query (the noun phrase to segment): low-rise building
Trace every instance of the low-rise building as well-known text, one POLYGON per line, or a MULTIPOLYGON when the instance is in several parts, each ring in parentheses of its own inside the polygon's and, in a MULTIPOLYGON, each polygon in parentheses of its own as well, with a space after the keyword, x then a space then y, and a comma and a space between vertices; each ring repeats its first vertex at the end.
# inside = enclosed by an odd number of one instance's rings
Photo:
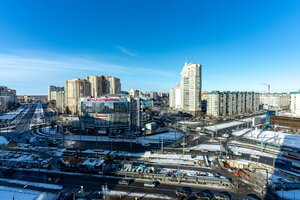
POLYGON ((88 133, 92 133, 114 135, 121 135, 127 132, 139 132, 145 124, 150 122, 152 118, 151 112, 149 112, 148 106, 152 105, 150 102, 148 105, 148 101, 140 98, 135 98, 131 96, 115 95, 111 95, 109 96, 104 96, 96 98, 80 98, 79 103, 79 116, 81 125, 81 129, 88 133))

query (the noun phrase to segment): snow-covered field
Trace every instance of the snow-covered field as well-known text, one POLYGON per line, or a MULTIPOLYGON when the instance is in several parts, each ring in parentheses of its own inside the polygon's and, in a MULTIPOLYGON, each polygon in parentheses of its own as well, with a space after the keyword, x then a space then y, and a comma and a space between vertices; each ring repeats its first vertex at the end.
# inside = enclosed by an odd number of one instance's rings
POLYGON ((231 146, 231 148, 230 148, 233 152, 237 152, 245 154, 254 155, 267 157, 276 158, 279 156, 271 154, 259 151, 246 148, 240 147, 231 146))
POLYGON ((200 150, 215 151, 220 151, 221 147, 220 149, 220 145, 210 144, 200 144, 202 145, 198 145, 190 148, 188 149, 195 150, 200 150))
MULTIPOLYGON (((252 122, 252 119, 255 117, 251 117, 243 119, 242 119, 238 121, 235 121, 224 123, 211 126, 204 127, 204 129, 212 131, 215 131, 228 128, 244 124, 248 122, 252 122)), ((258 117, 265 118, 265 113, 264 115, 256 116, 258 117)))
POLYGON ((25 181, 23 181, 12 179, 8 179, 0 178, 0 181, 3 182, 12 183, 21 185, 25 186, 24 185, 36 187, 41 188, 48 189, 61 190, 62 188, 62 186, 60 185, 51 184, 41 183, 25 181))
POLYGON ((250 127, 249 129, 243 129, 238 131, 234 131, 232 134, 235 136, 241 136, 248 132, 249 131, 251 131, 250 127))
POLYGON ((4 114, 0 116, 0 120, 10 120, 15 118, 24 108, 19 108, 15 111, 9 112, 4 114))
POLYGON ((281 132, 275 132, 275 131, 256 129, 258 130, 255 130, 251 131, 243 136, 246 138, 251 139, 262 142, 269 143, 277 145, 282 145, 290 147, 299 148, 300 146, 300 135, 289 134, 281 132))
POLYGON ((1 136, 0 137, 0 146, 3 145, 5 145, 9 143, 7 139, 5 137, 1 136))
POLYGON ((52 200, 56 199, 57 194, 43 192, 32 190, 27 189, 19 188, 12 187, 0 186, 0 198, 3 200, 44 200, 52 200))

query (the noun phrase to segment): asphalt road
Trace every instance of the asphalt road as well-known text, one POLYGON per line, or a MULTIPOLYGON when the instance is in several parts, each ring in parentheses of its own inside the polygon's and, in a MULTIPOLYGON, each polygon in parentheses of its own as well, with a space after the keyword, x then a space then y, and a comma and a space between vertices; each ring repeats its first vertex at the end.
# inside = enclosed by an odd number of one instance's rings
MULTIPOLYGON (((94 177, 86 175, 79 176, 69 175, 62 175, 61 177, 52 179, 56 182, 54 184, 63 185, 63 192, 76 192, 80 190, 81 186, 87 191, 101 191, 103 186, 107 186, 109 190, 124 191, 128 193, 136 192, 141 193, 149 194, 164 195, 176 199, 175 191, 177 188, 186 186, 184 184, 178 185, 168 184, 162 183, 155 188, 145 188, 143 185, 144 181, 135 181, 131 184, 127 186, 123 186, 118 184, 119 179, 103 178, 94 177)), ((0 174, 0 178, 4 178, 15 179, 25 181, 45 183, 47 182, 47 177, 46 173, 32 172, 31 173, 27 172, 18 171, 11 175, 6 175, 0 174)), ((239 190, 237 191, 227 191, 231 194, 232 198, 238 200, 243 199, 244 195, 245 195, 243 191, 239 190)), ((197 192, 206 189, 208 189, 214 193, 220 192, 225 190, 211 189, 202 187, 191 187, 193 192, 197 192)), ((195 199, 193 195, 189 199, 195 199)))

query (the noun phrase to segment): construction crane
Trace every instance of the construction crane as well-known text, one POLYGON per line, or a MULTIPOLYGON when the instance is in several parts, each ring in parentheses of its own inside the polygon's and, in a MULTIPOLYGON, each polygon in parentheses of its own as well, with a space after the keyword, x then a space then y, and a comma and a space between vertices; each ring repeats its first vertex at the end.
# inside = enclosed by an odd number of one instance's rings
POLYGON ((265 83, 261 83, 264 85, 268 87, 268 93, 270 93, 270 84, 265 83))

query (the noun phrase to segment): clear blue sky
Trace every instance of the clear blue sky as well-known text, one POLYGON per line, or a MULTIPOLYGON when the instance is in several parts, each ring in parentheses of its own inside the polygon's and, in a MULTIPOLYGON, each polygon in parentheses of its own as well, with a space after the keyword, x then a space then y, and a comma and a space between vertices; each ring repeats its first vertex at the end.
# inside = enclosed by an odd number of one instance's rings
POLYGON ((29 0, 0 0, 0 85, 6 85, 17 90, 18 94, 46 94, 48 85, 64 85, 66 79, 75 78, 83 78, 87 75, 113 75, 121 78, 123 90, 134 88, 146 91, 167 91, 180 80, 180 72, 185 61, 197 62, 203 64, 203 90, 243 90, 266 91, 266 87, 260 83, 270 83, 272 91, 287 91, 300 89, 300 1, 254 0, 190 1, 144 0, 95 1, 29 0))

